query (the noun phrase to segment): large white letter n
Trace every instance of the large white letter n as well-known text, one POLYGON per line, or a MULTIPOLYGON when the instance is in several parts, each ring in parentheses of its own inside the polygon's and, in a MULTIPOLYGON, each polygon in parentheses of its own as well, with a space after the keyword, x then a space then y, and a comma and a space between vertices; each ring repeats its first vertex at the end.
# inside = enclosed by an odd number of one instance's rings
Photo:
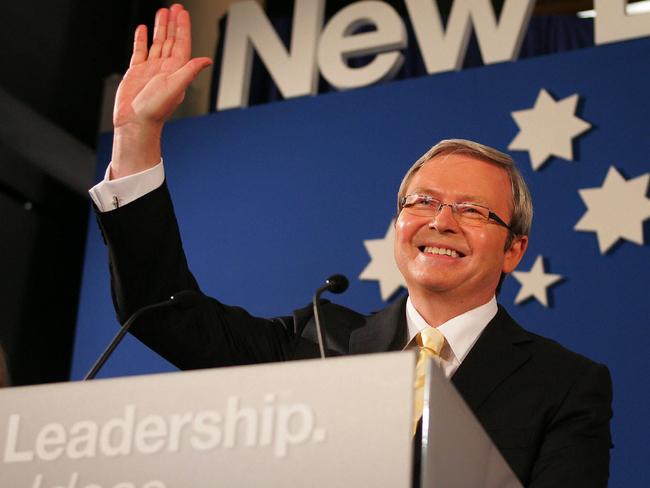
POLYGON ((272 77, 282 95, 287 98, 316 94, 318 85, 318 70, 316 62, 316 47, 323 21, 325 0, 295 0, 292 33, 290 53, 288 53, 262 9, 255 1, 249 1, 234 3, 229 9, 226 30, 217 103, 217 110, 243 107, 248 104, 253 52, 254 48, 272 77))

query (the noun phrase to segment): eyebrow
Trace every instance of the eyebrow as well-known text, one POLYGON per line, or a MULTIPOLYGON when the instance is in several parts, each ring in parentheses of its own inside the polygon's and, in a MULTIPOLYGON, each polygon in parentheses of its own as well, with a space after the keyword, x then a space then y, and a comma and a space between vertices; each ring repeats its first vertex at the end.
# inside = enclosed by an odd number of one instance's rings
MULTIPOLYGON (((455 202, 456 203, 474 203, 483 205, 487 207, 489 206, 485 198, 480 197, 475 195, 465 194, 460 194, 455 202)), ((427 194, 434 197, 440 200, 441 196, 441 192, 430 188, 418 187, 409 193, 427 194)))

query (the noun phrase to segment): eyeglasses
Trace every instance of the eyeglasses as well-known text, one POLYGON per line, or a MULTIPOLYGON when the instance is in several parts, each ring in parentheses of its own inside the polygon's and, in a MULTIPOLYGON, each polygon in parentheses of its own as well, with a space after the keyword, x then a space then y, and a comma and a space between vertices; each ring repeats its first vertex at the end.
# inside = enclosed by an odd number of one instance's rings
POLYGON ((512 232, 511 227, 501 219, 498 215, 491 211, 488 207, 474 203, 445 203, 429 195, 413 193, 401 198, 400 201, 400 208, 411 214, 432 218, 437 216, 442 210, 446 206, 450 207, 453 215, 458 223, 470 225, 480 225, 491 220, 512 232))

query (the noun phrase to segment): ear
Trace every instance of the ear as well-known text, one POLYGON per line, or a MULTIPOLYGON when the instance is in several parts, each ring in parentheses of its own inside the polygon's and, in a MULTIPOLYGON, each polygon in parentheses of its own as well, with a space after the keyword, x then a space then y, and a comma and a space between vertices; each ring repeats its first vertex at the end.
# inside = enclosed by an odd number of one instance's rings
POLYGON ((520 236, 513 239, 510 248, 505 251, 502 272, 505 273, 510 273, 515 270, 523 256, 527 248, 528 242, 528 236, 520 236))

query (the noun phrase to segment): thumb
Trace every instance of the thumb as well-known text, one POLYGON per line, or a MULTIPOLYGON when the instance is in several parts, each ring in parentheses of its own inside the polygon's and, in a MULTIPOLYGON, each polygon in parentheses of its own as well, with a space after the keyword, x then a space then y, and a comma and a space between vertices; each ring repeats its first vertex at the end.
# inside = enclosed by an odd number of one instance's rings
POLYGON ((168 87, 174 92, 182 92, 186 90, 189 85, 203 69, 211 65, 213 61, 209 58, 204 57, 200 58, 193 58, 175 72, 168 77, 168 87))

